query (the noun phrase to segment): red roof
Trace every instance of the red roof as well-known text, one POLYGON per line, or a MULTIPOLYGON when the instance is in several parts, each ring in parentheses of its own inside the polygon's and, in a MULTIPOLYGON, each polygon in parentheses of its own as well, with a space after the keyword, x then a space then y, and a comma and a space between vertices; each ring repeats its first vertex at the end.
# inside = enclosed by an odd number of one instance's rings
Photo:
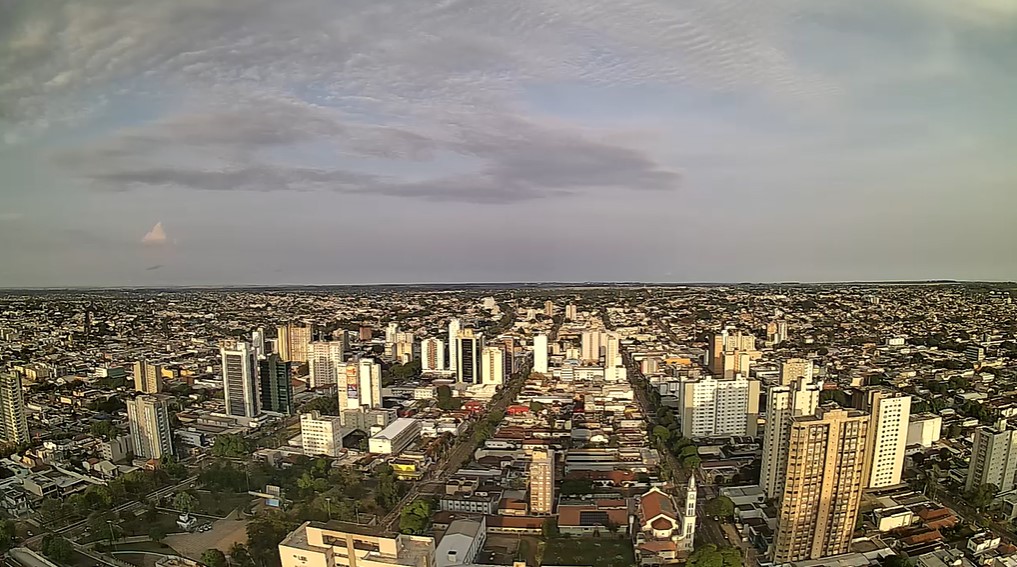
POLYGON ((486 523, 488 527, 522 528, 537 529, 541 529, 545 518, 537 517, 501 516, 500 515, 494 516, 490 515, 486 517, 486 523))
POLYGON ((668 530, 673 528, 674 524, 665 517, 659 517, 651 523, 651 527, 655 530, 668 530))
POLYGON ((643 522, 662 514, 666 515, 672 519, 676 518, 674 505, 670 498, 665 494, 656 490, 651 491, 643 495, 640 500, 640 515, 643 522))

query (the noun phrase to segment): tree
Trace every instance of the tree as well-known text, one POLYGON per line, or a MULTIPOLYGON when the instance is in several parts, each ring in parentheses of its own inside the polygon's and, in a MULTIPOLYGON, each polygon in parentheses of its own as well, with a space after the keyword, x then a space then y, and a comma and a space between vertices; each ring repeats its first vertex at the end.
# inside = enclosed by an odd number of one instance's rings
POLYGON ((968 502, 977 509, 981 511, 991 504, 999 490, 997 486, 993 484, 982 484, 970 492, 967 496, 968 502))
POLYGON ((16 526, 14 522, 10 520, 0 520, 0 553, 6 552, 13 544, 16 537, 16 526))
POLYGON ((545 538, 555 538, 559 536, 560 532, 556 518, 551 517, 544 519, 542 526, 542 533, 545 538))
POLYGON ((173 499, 173 507, 186 514, 191 514, 198 505, 198 499, 194 497, 194 495, 189 492, 180 492, 173 499))
POLYGON ((60 536, 49 534, 44 537, 42 544, 42 551, 44 555, 58 563, 65 563, 70 561, 74 552, 72 545, 67 540, 60 536))
POLYGON ((225 555, 221 550, 212 548, 214 549, 209 549, 202 553, 199 561, 208 567, 228 567, 228 563, 225 555))
POLYGON ((912 460, 917 468, 922 468, 925 462, 925 456, 922 452, 918 452, 911 455, 912 460))
POLYGON ((564 495, 583 495, 592 494, 594 491, 594 485, 593 481, 586 479, 567 479, 562 482, 560 492, 564 495))
POLYGON ((689 471, 695 470, 701 463, 701 458, 696 455, 691 455, 682 459, 681 463, 684 468, 689 471))
POLYGON ((882 564, 881 562, 882 567, 908 567, 908 563, 906 558, 900 555, 892 555, 883 559, 882 564))
POLYGON ((666 427, 659 425, 653 427, 652 432, 653 437, 658 441, 666 443, 671 437, 671 432, 666 427))
POLYGON ((453 398, 451 388, 446 385, 441 385, 436 389, 437 401, 437 405, 440 409, 447 410, 456 410, 460 408, 462 404, 462 400, 458 398, 453 398))
POLYGON ((323 415, 339 415, 339 406, 338 397, 333 395, 334 396, 326 396, 315 398, 302 407, 303 412, 319 411, 323 415))
POLYGON ((279 565, 278 544, 298 525, 279 512, 270 512, 268 513, 260 513, 247 524, 248 548, 250 553, 255 562, 262 565, 279 565))
POLYGON ((729 547, 718 548, 715 544, 707 544, 695 550, 691 555, 687 563, 687 567, 741 567, 742 561, 740 552, 737 548, 729 547))
POLYGON ((708 515, 726 517, 733 515, 734 511, 734 505, 730 498, 723 496, 719 496, 707 501, 704 506, 704 510, 708 515))
POLYGON ((149 529, 148 534, 151 539, 156 542, 161 542, 167 536, 166 532, 164 528, 158 525, 154 525, 149 529))
POLYGON ((530 411, 534 413, 539 413, 547 407, 542 402, 536 401, 531 401, 529 405, 530 411))
POLYGON ((944 463, 949 462, 953 455, 952 451, 945 447, 941 447, 938 453, 939 460, 944 463))
POLYGON ((255 562, 247 546, 240 542, 236 542, 230 546, 228 553, 230 564, 234 567, 254 567, 255 562))
POLYGON ((424 533, 430 525, 431 505, 427 500, 417 499, 401 510, 400 519, 400 531, 405 534, 419 535, 424 533))
POLYGON ((250 449, 247 439, 238 434, 228 434, 217 436, 210 452, 215 456, 230 458, 237 458, 249 455, 250 449))
POLYGON ((102 438, 102 439, 107 441, 115 437, 118 433, 117 428, 109 421, 101 420, 92 422, 90 428, 90 432, 93 436, 102 438))

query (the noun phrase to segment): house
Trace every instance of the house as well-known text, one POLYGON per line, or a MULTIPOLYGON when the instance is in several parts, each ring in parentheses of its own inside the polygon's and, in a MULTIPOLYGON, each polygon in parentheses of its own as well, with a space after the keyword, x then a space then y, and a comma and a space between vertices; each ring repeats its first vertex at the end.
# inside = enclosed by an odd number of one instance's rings
POLYGON ((604 535, 612 533, 628 534, 629 522, 629 507, 627 501, 623 499, 601 499, 592 501, 563 501, 558 504, 558 527, 562 534, 582 536, 591 535, 604 535))

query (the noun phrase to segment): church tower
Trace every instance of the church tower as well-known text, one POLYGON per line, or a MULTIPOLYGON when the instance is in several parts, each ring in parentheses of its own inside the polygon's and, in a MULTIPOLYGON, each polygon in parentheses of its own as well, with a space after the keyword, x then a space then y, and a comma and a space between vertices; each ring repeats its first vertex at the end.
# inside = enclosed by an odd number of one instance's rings
POLYGON ((690 476, 687 488, 684 510, 681 516, 682 520, 682 538, 678 545, 687 550, 691 550, 693 546, 696 526, 696 512, 697 492, 694 474, 690 476))

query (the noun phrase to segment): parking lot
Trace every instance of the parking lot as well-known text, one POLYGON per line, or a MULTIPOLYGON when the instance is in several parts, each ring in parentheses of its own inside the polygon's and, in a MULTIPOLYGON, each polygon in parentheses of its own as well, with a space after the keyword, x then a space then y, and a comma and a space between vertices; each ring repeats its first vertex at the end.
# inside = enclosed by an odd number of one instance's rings
POLYGON ((212 528, 208 531, 185 534, 171 535, 164 540, 166 544, 177 550, 179 554, 192 559, 199 560, 202 553, 207 549, 216 548, 224 551, 237 542, 246 543, 247 538, 246 531, 247 519, 241 519, 234 511, 226 519, 211 521, 212 528))

